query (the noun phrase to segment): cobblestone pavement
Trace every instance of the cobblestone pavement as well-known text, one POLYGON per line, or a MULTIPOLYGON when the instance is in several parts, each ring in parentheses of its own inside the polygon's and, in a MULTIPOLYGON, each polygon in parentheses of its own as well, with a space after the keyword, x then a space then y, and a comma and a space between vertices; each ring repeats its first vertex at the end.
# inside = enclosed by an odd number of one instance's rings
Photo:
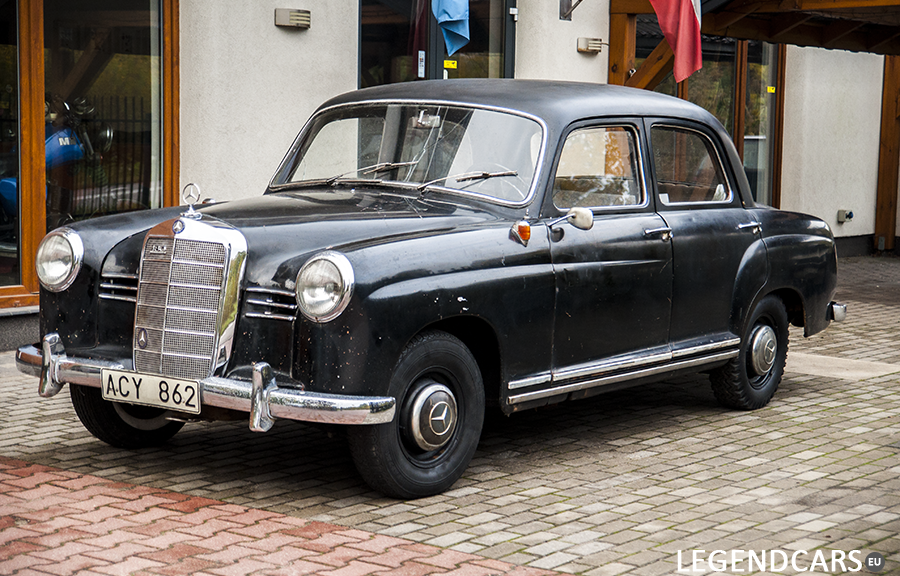
MULTIPOLYGON (((390 500, 368 490, 354 470, 342 437, 318 428, 280 420, 269 434, 253 434, 243 422, 188 425, 164 448, 128 451, 111 448, 92 438, 77 422, 65 391, 52 399, 37 398, 35 379, 15 372, 12 354, 0 354, 0 399, 6 409, 0 416, 0 456, 52 467, 51 474, 78 474, 214 501, 214 510, 240 514, 235 507, 282 515, 280 522, 319 522, 360 536, 365 532, 511 565, 576 573, 649 575, 685 573, 694 551, 733 550, 779 550, 796 556, 798 568, 813 567, 821 574, 854 570, 853 562, 831 564, 832 551, 881 552, 887 559, 887 573, 900 573, 900 320, 900 258, 861 258, 841 260, 838 299, 850 305, 847 321, 805 341, 800 330, 792 330, 791 352, 861 361, 881 368, 878 376, 852 380, 800 368, 791 362, 778 394, 767 407, 750 413, 719 408, 704 377, 688 377, 490 420, 469 470, 447 494, 413 501, 390 500), (815 550, 822 550, 829 565, 816 564, 815 550)), ((9 530, 29 529, 14 512, 12 527, 0 523, 0 548, 9 530)), ((467 557, 468 564, 439 570, 500 570, 467 557)), ((759 574, 788 574, 796 571, 789 567, 759 574)), ((0 574, 13 566, 0 555, 0 574)), ((379 571, 354 565, 360 575, 379 571)), ((727 573, 746 573, 746 563, 727 573)), ((231 566, 210 571, 224 575, 231 566)))

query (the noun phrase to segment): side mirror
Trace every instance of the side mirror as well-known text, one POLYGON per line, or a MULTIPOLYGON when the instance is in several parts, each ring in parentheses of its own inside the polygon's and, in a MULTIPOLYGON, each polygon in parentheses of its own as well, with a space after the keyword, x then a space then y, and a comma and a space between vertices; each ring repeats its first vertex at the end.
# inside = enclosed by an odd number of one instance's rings
POLYGON ((566 217, 571 223, 575 227, 582 230, 589 230, 592 228, 594 221, 594 213, 589 209, 581 207, 574 207, 569 210, 566 217))
POLYGON ((594 221, 594 214, 590 209, 582 207, 574 207, 569 209, 566 215, 558 218, 548 223, 548 227, 551 228, 560 222, 567 220, 575 227, 582 230, 588 230, 592 228, 594 221))

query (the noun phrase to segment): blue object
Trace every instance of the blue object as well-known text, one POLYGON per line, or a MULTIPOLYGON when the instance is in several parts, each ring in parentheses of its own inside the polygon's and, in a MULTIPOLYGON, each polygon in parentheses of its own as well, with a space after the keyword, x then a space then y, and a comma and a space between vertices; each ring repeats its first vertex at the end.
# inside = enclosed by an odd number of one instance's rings
POLYGON ((469 24, 469 0, 432 0, 432 10, 444 37, 448 55, 452 55, 470 41, 469 24))

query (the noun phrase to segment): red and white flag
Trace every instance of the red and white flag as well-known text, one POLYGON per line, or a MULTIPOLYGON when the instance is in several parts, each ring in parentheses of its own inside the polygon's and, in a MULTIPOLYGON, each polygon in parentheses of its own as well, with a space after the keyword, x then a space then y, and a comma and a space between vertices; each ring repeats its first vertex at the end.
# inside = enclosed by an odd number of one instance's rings
POLYGON ((702 59, 700 29, 700 0, 649 0, 657 15, 660 27, 675 56, 674 69, 674 75, 676 82, 680 82, 702 67, 702 59))

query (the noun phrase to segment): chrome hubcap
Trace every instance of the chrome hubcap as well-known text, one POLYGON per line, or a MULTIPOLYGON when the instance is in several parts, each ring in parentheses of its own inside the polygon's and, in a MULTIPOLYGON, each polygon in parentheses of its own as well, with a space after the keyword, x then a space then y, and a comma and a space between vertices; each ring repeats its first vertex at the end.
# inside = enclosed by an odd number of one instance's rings
POLYGON ((457 424, 457 405, 450 388, 433 381, 418 392, 413 401, 409 415, 411 436, 416 445, 423 450, 432 451, 443 447, 452 437, 457 424))
POLYGON ((777 351, 777 339, 776 334, 773 328, 767 325, 762 325, 755 328, 751 336, 750 355, 750 365, 756 376, 761 376, 767 374, 774 364, 777 351))

